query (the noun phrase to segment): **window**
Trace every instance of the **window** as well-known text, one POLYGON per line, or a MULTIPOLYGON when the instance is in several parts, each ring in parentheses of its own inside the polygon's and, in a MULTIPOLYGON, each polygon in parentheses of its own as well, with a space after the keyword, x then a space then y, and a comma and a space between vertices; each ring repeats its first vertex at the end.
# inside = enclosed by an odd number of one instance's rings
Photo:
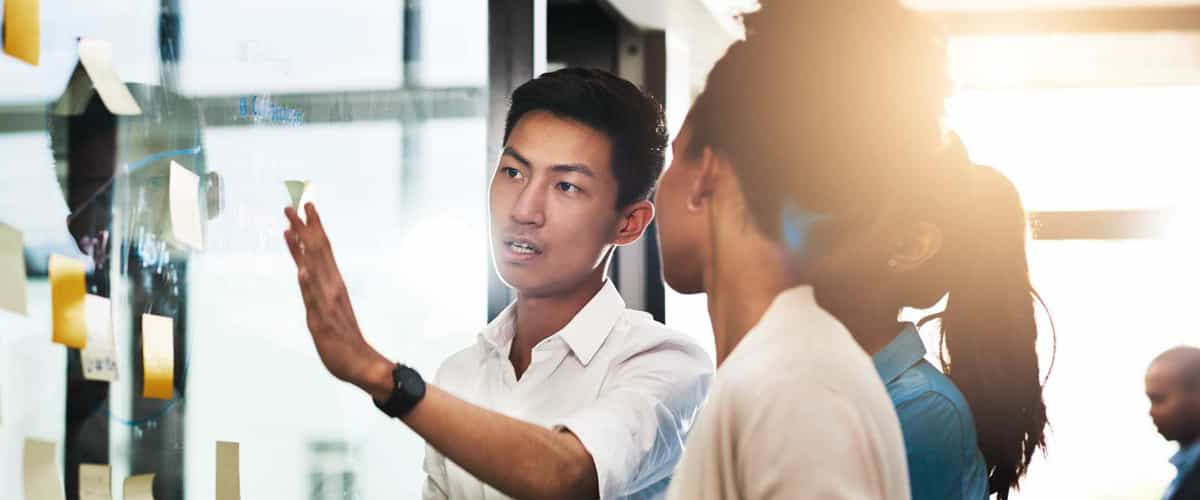
MULTIPOLYGON (((0 314, 0 435, 6 444, 30 437, 58 442, 66 488, 72 489, 71 463, 112 463, 114 490, 131 474, 156 473, 156 499, 212 498, 216 441, 240 441, 241 490, 245 498, 407 498, 420 496, 424 444, 418 436, 374 408, 368 396, 326 374, 309 338, 294 269, 283 241, 286 180, 311 180, 364 333, 381 352, 431 375, 445 357, 473 343, 487 313, 487 4, 482 0, 423 2, 275 2, 183 1, 173 10, 161 11, 157 1, 129 1, 64 9, 43 3, 43 65, 34 68, 0 57, 0 93, 0 220, 24 232, 30 270, 28 318, 0 314), (60 122, 46 117, 45 104, 58 98, 76 61, 74 36, 106 38, 114 44, 114 65, 146 113, 115 119, 115 181, 101 187, 111 222, 112 265, 88 277, 93 291, 112 295, 120 379, 112 384, 84 385, 64 348, 49 342, 49 290, 43 273, 47 253, 71 251, 62 184, 74 161, 60 122), (176 319, 176 391, 171 401, 141 399, 138 322, 146 311, 176 319), (191 253, 168 242, 163 201, 169 159, 202 176, 205 250, 191 253), (63 419, 82 406, 80 420, 63 419)), ((21 497, 21 446, 8 446, 0 454, 0 498, 21 497)))

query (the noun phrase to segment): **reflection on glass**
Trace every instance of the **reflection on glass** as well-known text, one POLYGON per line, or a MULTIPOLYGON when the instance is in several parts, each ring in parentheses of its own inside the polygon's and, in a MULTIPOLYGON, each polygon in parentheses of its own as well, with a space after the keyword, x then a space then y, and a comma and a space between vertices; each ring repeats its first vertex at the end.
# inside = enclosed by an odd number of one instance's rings
MULTIPOLYGON (((33 69, 0 57, 0 132, 0 154, 0 220, 25 230, 31 272, 29 318, 0 317, 0 436, 9 443, 31 436, 60 442, 68 461, 112 462, 115 483, 132 474, 155 473, 156 499, 213 498, 214 442, 240 441, 244 498, 410 498, 420 496, 424 444, 404 426, 383 416, 361 393, 327 376, 308 336, 294 271, 282 239, 288 179, 311 179, 364 331, 385 354, 431 374, 447 355, 472 342, 486 315, 486 103, 487 5, 484 0, 427 1, 263 2, 123 0, 63 8, 44 3, 43 66, 33 69), (93 292, 111 296, 121 380, 97 390, 79 379, 78 357, 50 344, 44 259, 49 252, 80 253, 79 246, 98 263, 89 281, 93 292), (74 40, 79 35, 113 41, 115 69, 129 84, 145 115, 112 119, 96 109, 82 117, 49 117, 45 106, 59 96, 76 60, 74 40), (138 321, 147 312, 175 319, 175 394, 171 401, 142 400, 138 321), (205 251, 195 253, 174 240, 169 214, 168 166, 172 160, 199 175, 205 251)), ((20 449, 0 448, 0 498, 20 498, 20 449)))

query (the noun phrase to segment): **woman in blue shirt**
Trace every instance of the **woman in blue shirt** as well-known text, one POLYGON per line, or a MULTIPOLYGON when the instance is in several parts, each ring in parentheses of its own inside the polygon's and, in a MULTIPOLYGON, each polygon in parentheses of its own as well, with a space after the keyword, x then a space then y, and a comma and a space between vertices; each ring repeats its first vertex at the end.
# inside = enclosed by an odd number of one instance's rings
POLYGON ((836 235, 837 262, 817 289, 820 304, 840 319, 873 359, 898 413, 906 447, 914 500, 983 499, 993 492, 1005 500, 1025 473, 1035 449, 1045 448, 1044 429, 1047 423, 1036 349, 1035 303, 1042 303, 1029 281, 1025 247, 1027 232, 1026 215, 1014 185, 994 168, 972 165, 960 143, 954 141, 944 154, 921 167, 900 170, 885 194, 882 211, 872 208, 855 230, 836 235), (917 325, 896 322, 898 314, 905 307, 929 309, 945 297, 945 310, 921 322, 940 319, 940 371, 927 361, 917 325))

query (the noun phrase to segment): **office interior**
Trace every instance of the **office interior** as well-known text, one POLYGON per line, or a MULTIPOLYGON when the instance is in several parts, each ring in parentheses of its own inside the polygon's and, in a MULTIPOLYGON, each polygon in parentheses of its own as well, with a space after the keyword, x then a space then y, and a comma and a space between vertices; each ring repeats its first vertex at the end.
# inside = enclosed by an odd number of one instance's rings
MULTIPOLYGON (((155 499, 213 499, 216 441, 238 442, 242 497, 323 500, 420 498, 424 444, 417 435, 380 413, 360 392, 324 372, 309 337, 293 265, 281 237, 289 195, 284 180, 311 180, 364 332, 378 349, 431 375, 445 357, 469 344, 512 297, 492 269, 487 244, 487 187, 500 147, 508 95, 521 83, 545 71, 574 66, 605 68, 637 84, 663 103, 670 132, 675 134, 712 64, 742 32, 734 14, 749 4, 743 0, 123 0, 90 1, 41 1, 41 55, 37 66, 0 54, 0 222, 22 233, 28 304, 26 314, 0 313, 0 498, 22 498, 22 443, 30 437, 54 443, 67 499, 78 498, 79 464, 109 464, 114 479, 153 472, 155 499), (53 253, 88 261, 87 291, 110 299, 116 381, 87 380, 80 351, 51 342, 49 260, 53 253), (141 109, 140 115, 113 114, 97 96, 81 101, 71 95, 81 37, 111 42, 111 65, 141 109), (174 318, 174 387, 169 399, 142 398, 141 315, 149 312, 174 318), (170 237, 164 201, 171 161, 198 174, 204 246, 200 252, 181 249, 170 237)), ((1049 415, 1048 454, 1037 456, 1016 499, 1157 499, 1175 472, 1166 460, 1175 449, 1155 433, 1142 385, 1145 367, 1156 354, 1177 344, 1200 344, 1192 323, 1195 283, 1200 282, 1196 168, 1200 163, 1200 2, 1184 0, 908 0, 945 25, 955 94, 947 103, 946 125, 961 137, 974 162, 996 166, 1014 181, 1030 213, 1031 277, 1052 313, 1056 337, 1038 339, 1049 415)), ((610 275, 628 304, 697 339, 713 355, 705 296, 678 294, 664 284, 653 230, 636 244, 620 249, 610 275)), ((934 353, 936 331, 923 336, 934 353)))

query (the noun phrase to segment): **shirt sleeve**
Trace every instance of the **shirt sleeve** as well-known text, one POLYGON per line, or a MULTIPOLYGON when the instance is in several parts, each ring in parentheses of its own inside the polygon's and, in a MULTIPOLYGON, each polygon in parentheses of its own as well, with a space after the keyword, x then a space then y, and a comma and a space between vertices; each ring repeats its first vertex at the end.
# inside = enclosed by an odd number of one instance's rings
POLYGON ((422 491, 422 500, 448 500, 447 485, 446 458, 430 446, 427 445, 425 455, 423 462, 423 467, 426 477, 422 491))
POLYGON ((669 478, 682 452, 685 439, 698 409, 706 394, 712 371, 712 363, 699 347, 689 343, 667 341, 617 362, 609 371, 597 402, 558 421, 554 427, 574 434, 589 452, 595 464, 601 500, 626 496, 669 478))
POLYGON ((897 410, 905 444, 913 496, 915 500, 964 497, 966 474, 966 462, 963 424, 957 409, 952 402, 940 394, 933 392, 927 392, 898 406, 897 410))

